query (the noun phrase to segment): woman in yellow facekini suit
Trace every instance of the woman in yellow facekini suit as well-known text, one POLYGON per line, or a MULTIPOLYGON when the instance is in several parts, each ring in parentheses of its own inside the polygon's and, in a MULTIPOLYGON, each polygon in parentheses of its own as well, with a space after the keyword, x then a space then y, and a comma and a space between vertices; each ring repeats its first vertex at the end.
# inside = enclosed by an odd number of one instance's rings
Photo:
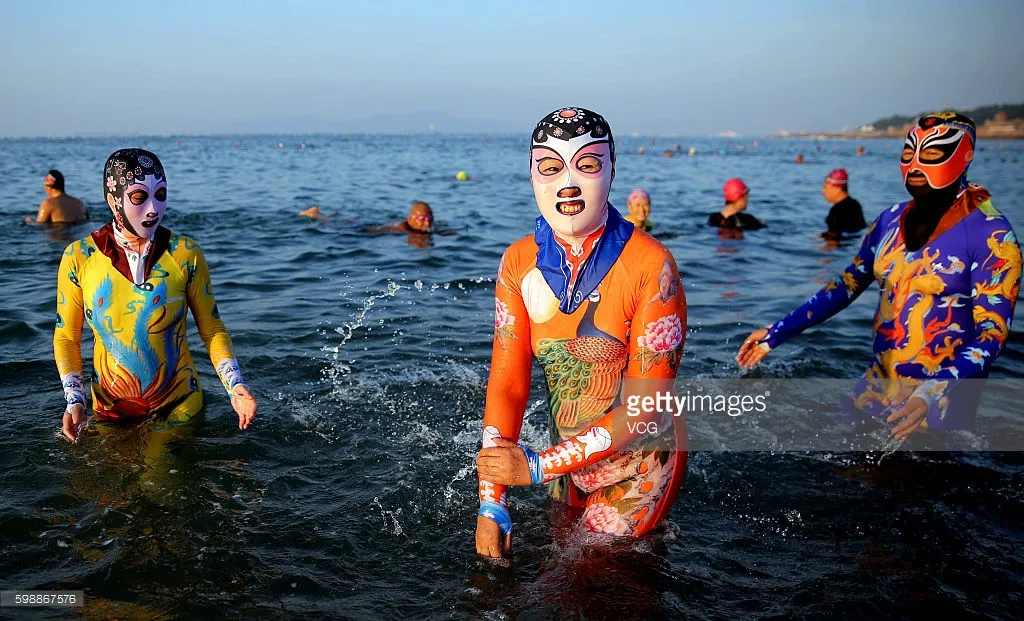
POLYGON ((64 435, 75 442, 86 420, 81 347, 82 322, 87 322, 94 334, 94 370, 91 389, 93 410, 98 420, 115 421, 153 416, 185 419, 199 412, 203 404, 198 375, 186 342, 186 309, 190 310, 218 375, 229 395, 241 429, 249 427, 258 406, 241 374, 228 333, 219 316, 204 255, 195 240, 159 226, 166 209, 167 185, 163 167, 154 153, 139 149, 118 150, 108 158, 104 173, 104 191, 114 221, 66 247, 58 272, 57 321, 54 337, 54 352, 67 403, 63 424, 64 435))

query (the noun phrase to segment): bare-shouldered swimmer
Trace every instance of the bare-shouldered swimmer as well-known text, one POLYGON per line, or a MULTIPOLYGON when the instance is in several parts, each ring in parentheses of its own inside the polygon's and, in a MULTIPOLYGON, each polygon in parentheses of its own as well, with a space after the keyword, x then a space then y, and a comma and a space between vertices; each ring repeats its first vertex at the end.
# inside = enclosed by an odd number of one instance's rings
POLYGON ((26 222, 72 224, 86 221, 88 217, 88 209, 82 201, 65 193, 64 176, 57 170, 50 170, 43 180, 43 187, 48 197, 42 201, 36 216, 26 218, 26 222))

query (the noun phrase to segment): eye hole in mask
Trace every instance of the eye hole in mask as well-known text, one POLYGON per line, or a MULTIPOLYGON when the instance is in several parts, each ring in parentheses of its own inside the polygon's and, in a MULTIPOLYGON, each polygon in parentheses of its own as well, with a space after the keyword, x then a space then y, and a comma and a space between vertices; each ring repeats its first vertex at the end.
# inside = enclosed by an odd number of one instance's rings
POLYGON ((910 164, 915 156, 918 144, 918 140, 913 130, 906 138, 900 159, 902 164, 910 164))
POLYGON ((160 187, 162 188, 157 189, 154 195, 155 199, 162 202, 166 200, 167 191, 165 187, 160 187))
POLYGON ((922 143, 922 147, 919 159, 923 164, 934 165, 942 164, 951 158, 958 148, 964 136, 962 131, 956 130, 949 133, 927 139, 922 143))
POLYGON ((564 164, 561 160, 554 158, 542 158, 537 165, 537 169, 540 174, 544 176, 552 176, 561 172, 564 168, 564 164))
POLYGON ((135 205, 141 205, 147 200, 149 196, 148 192, 141 190, 137 190, 128 194, 128 199, 135 205))
POLYGON ((579 171, 593 174, 601 171, 603 164, 599 157, 587 155, 582 157, 577 161, 576 166, 579 171))

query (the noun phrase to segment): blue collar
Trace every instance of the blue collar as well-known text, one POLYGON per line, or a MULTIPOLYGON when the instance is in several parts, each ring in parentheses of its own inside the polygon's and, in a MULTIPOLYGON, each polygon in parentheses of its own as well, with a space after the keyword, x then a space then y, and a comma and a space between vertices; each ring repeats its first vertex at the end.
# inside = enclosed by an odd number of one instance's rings
POLYGON ((634 232, 634 225, 624 219, 609 202, 605 229, 589 257, 582 263, 573 290, 569 291, 570 271, 564 249, 555 238, 554 232, 541 215, 536 220, 535 241, 538 247, 537 266, 551 290, 560 301, 559 308, 563 313, 571 314, 581 305, 598 286, 621 254, 624 247, 634 232))

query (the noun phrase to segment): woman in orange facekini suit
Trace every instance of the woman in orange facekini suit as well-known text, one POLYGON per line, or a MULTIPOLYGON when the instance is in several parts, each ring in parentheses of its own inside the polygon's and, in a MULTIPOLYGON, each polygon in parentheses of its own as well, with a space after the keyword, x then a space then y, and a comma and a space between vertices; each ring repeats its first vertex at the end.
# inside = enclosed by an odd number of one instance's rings
POLYGON ((685 428, 680 417, 636 407, 646 397, 671 390, 682 354, 686 330, 686 300, 673 256, 662 244, 624 219, 608 202, 615 161, 614 141, 606 120, 583 108, 563 108, 545 116, 533 132, 530 162, 532 183, 540 212, 534 233, 512 244, 503 255, 496 286, 495 334, 483 425, 483 447, 478 458, 480 508, 476 536, 477 552, 498 558, 510 550, 512 525, 506 502, 506 486, 548 483, 552 497, 580 510, 580 522, 591 531, 620 536, 641 536, 663 520, 686 474, 685 428), (547 381, 553 446, 538 453, 518 443, 529 394, 532 355, 540 363, 547 381))

